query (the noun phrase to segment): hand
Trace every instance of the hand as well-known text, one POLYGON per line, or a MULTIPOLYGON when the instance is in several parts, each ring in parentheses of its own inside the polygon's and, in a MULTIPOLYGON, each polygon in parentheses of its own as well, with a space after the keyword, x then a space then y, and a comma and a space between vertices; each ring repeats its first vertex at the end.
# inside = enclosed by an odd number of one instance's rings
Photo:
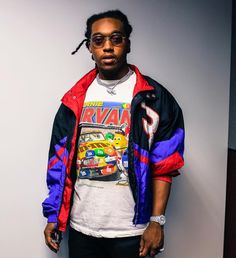
POLYGON ((44 231, 45 241, 46 245, 54 252, 57 253, 57 250, 58 252, 60 246, 58 242, 57 244, 54 240, 53 241, 52 234, 55 233, 55 229, 56 223, 47 223, 47 224, 44 231))
POLYGON ((141 237, 139 253, 140 258, 141 257, 146 257, 148 254, 150 257, 154 257, 159 251, 159 249, 163 247, 164 241, 164 233, 163 229, 160 225, 159 223, 154 222, 150 222, 148 226, 141 237))

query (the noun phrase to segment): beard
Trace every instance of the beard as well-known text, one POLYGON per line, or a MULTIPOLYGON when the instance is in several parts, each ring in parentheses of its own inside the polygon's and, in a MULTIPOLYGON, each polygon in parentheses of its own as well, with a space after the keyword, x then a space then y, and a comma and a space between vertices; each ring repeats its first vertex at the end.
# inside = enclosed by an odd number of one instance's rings
POLYGON ((113 65, 105 67, 103 65, 99 67, 97 64, 96 67, 99 71, 99 73, 105 78, 103 79, 112 80, 121 79, 126 73, 128 66, 126 59, 125 60, 120 63, 122 64, 113 65))

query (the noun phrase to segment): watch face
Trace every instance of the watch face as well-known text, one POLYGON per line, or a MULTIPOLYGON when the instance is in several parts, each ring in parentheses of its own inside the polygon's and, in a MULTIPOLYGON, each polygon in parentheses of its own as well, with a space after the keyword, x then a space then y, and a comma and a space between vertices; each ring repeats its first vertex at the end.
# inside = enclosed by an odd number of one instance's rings
POLYGON ((166 221, 165 218, 165 216, 162 215, 158 218, 160 218, 159 222, 160 220, 160 225, 164 225, 166 221))

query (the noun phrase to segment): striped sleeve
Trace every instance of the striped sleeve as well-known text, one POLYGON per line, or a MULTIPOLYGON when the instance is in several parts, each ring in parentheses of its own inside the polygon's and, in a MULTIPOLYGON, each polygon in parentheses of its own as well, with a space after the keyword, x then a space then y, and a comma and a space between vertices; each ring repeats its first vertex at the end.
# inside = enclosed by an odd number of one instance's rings
POLYGON ((46 179, 48 190, 49 190, 48 197, 43 201, 42 206, 43 210, 43 214, 48 220, 48 222, 57 222, 57 219, 61 205, 65 179, 66 173, 66 168, 68 160, 69 153, 68 152, 68 127, 68 123, 65 123, 64 118, 68 112, 65 106, 61 105, 56 115, 53 126, 52 133, 51 141, 50 145, 47 172, 47 181, 46 179))
POLYGON ((184 165, 184 139, 185 135, 184 130, 184 123, 182 111, 181 109, 173 97, 171 95, 165 97, 163 101, 162 109, 160 113, 160 123, 157 132, 155 133, 154 142, 151 149, 150 159, 152 171, 152 178, 169 182, 172 182, 172 177, 181 174, 177 171, 184 165))

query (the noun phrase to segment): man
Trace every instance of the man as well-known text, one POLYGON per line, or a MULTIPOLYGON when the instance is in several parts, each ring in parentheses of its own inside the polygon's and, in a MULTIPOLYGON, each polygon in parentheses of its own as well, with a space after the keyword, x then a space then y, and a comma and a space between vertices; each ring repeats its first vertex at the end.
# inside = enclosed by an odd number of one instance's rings
POLYGON ((49 158, 47 181, 49 188, 49 197, 43 202, 43 213, 49 219, 44 232, 46 243, 50 249, 56 252, 59 250, 60 232, 65 232, 68 220, 70 225, 69 232, 69 258, 118 258, 153 257, 162 250, 164 242, 163 228, 165 221, 165 211, 170 191, 172 177, 179 174, 178 169, 183 166, 184 130, 182 111, 170 93, 158 83, 149 77, 143 76, 135 66, 127 64, 127 55, 130 51, 130 35, 132 28, 123 12, 115 10, 94 15, 87 20, 86 38, 79 46, 73 54, 85 43, 95 62, 96 67, 77 82, 73 88, 67 92, 63 98, 54 122, 49 158))

